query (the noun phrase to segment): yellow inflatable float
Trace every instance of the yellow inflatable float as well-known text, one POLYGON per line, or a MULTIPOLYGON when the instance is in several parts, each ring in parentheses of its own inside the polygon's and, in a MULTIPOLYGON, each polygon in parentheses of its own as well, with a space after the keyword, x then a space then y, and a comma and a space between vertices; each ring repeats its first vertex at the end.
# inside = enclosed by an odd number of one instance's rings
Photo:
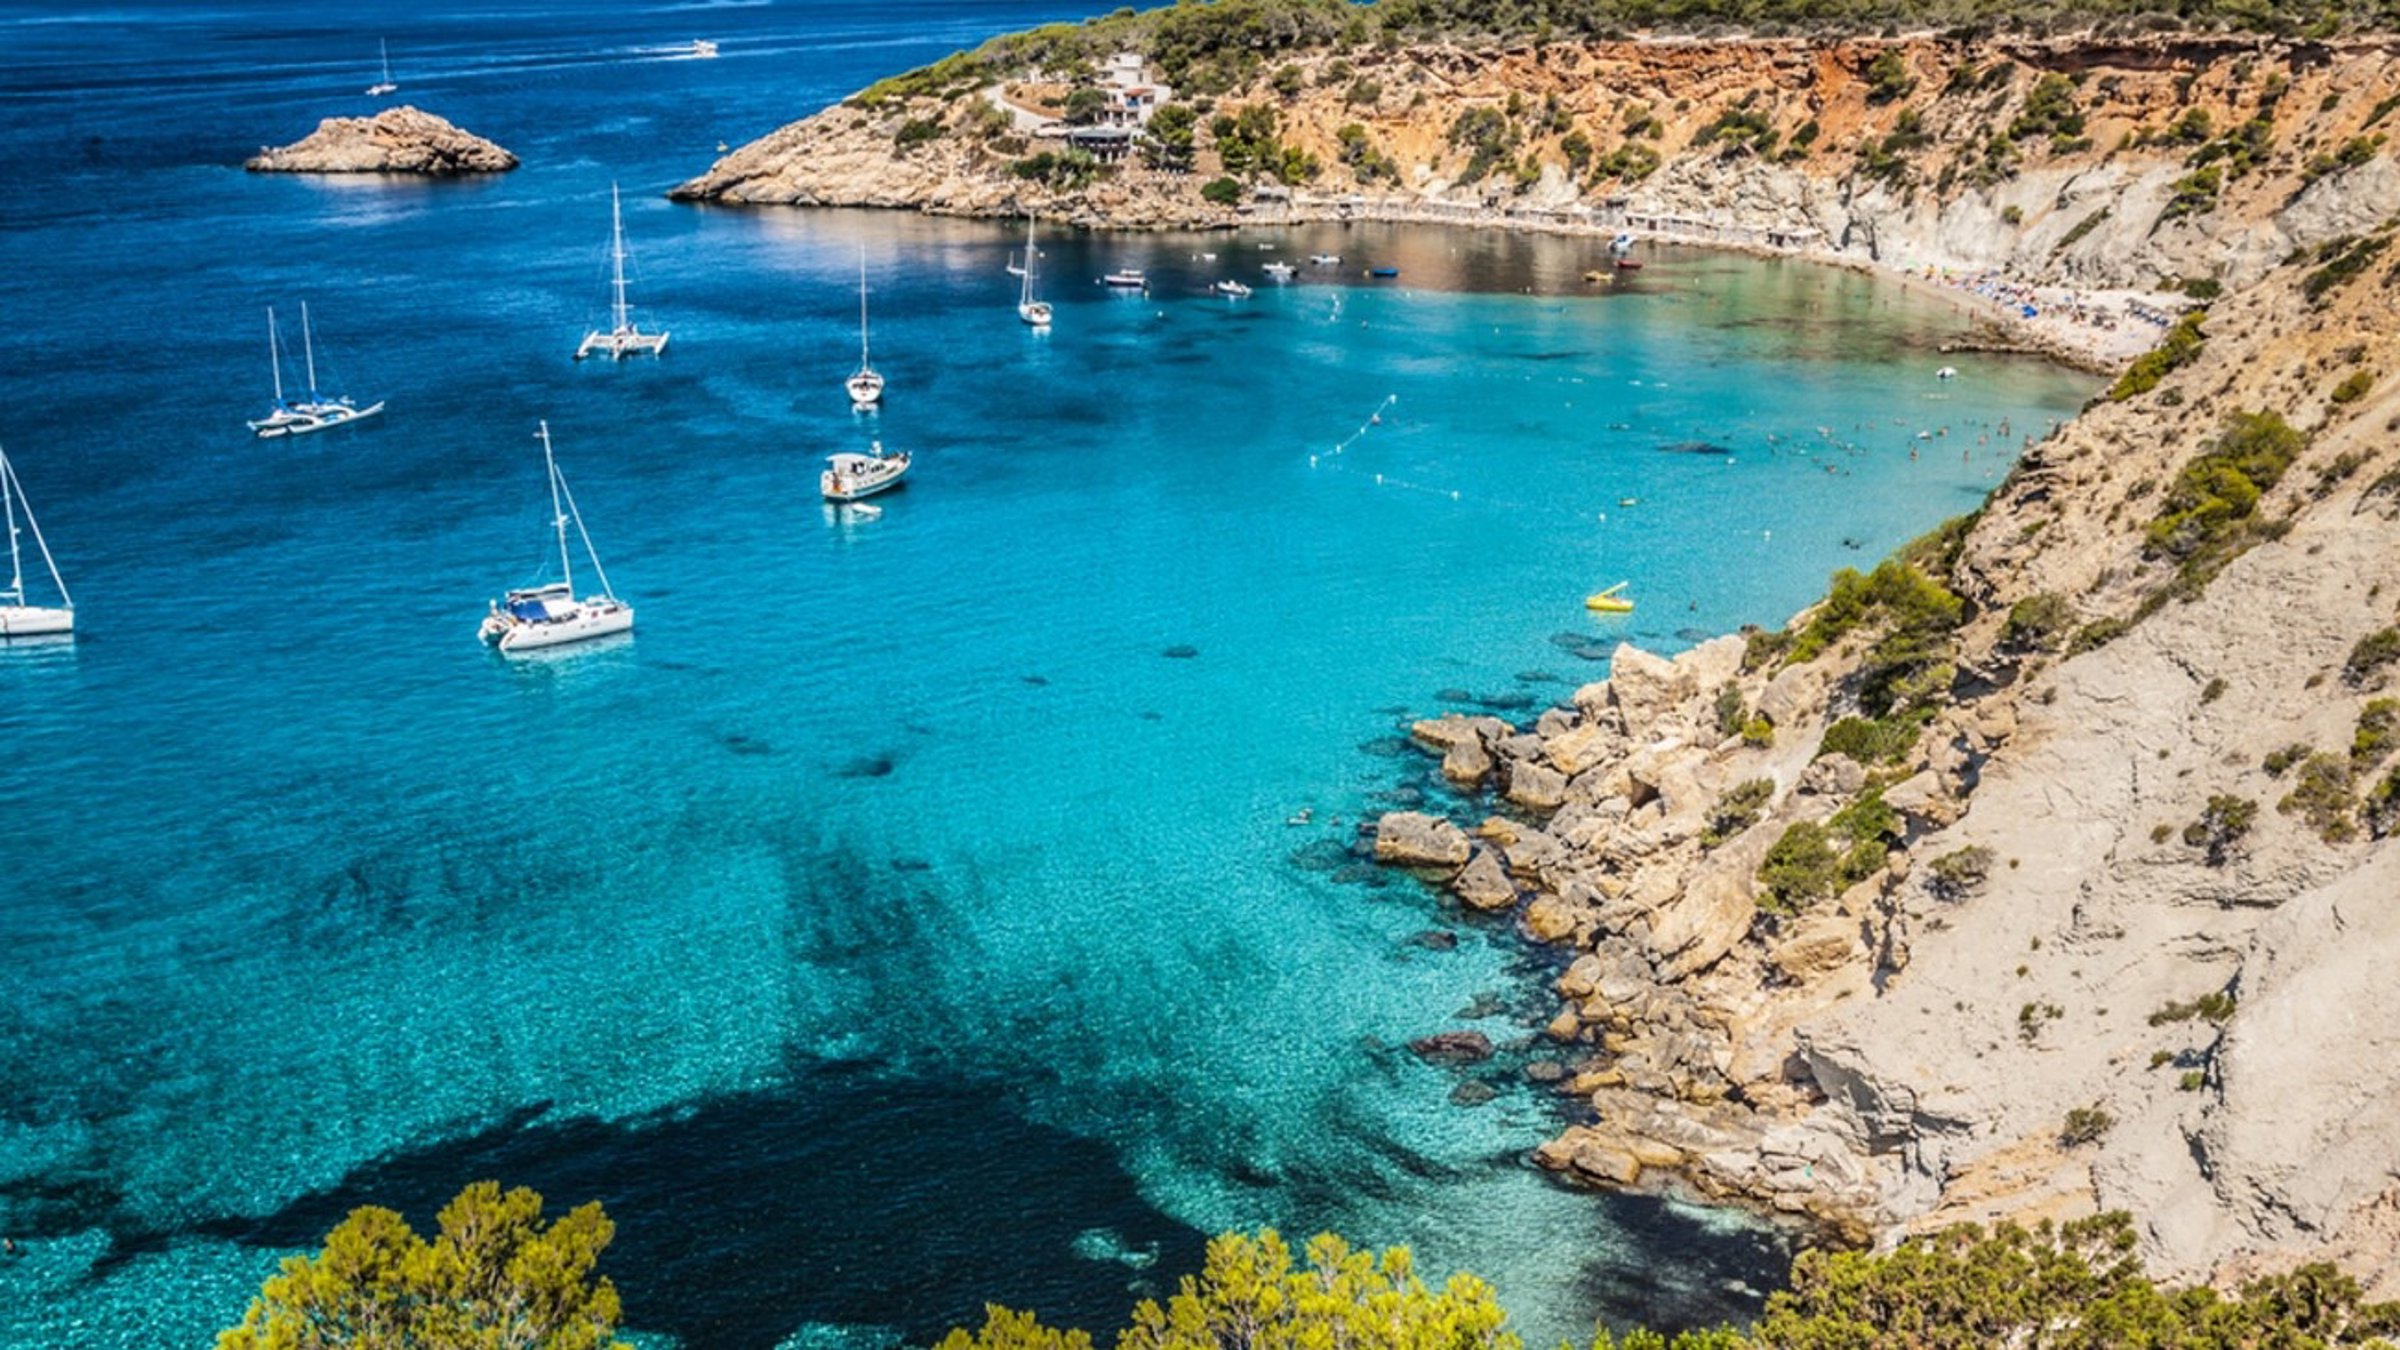
POLYGON ((1619 582, 1587 597, 1585 604, 1588 610, 1610 613, 1626 613, 1634 610, 1634 602, 1621 594, 1630 583, 1619 582))

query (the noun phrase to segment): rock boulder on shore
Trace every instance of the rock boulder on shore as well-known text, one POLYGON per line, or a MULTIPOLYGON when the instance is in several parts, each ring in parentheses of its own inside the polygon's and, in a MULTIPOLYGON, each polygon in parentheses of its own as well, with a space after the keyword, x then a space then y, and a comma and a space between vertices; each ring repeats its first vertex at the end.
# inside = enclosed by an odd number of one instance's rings
POLYGON ((371 118, 325 118, 310 136, 281 148, 264 148, 244 165, 252 172, 325 173, 402 173, 441 176, 502 172, 518 167, 518 157, 494 143, 462 129, 443 118, 407 105, 384 110, 371 118))

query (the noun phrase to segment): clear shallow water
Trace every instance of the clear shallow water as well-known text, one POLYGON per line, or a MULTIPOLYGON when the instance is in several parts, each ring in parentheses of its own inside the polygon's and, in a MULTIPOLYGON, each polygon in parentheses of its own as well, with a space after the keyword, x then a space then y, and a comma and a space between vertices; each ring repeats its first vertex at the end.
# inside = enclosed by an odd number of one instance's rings
POLYGON ((927 1338, 997 1298, 1102 1327, 1224 1226, 1328 1227, 1491 1276, 1537 1345, 1611 1318, 1737 1314, 1777 1255, 1734 1224, 1551 1189, 1519 1161, 1557 1116, 1516 1086, 1476 1109, 1449 1104, 1456 1078, 1393 1049, 1496 992, 1504 1042, 1540 1019, 1541 959, 1413 889, 1339 870, 1352 825, 1425 779, 1388 741, 1410 714, 1562 697, 1619 635, 1664 648, 1805 604, 1833 566, 1866 559, 1979 499, 2018 437, 2072 411, 2089 383, 2038 365, 1976 357, 1949 386, 1929 378, 1948 318, 1858 276, 1667 252, 1621 294, 1586 294, 1589 243, 1376 229, 1045 241, 1053 335, 1014 323, 1007 228, 874 214, 697 211, 656 197, 714 153, 860 84, 1060 8, 951 4, 390 10, 335 24, 298 5, 133 10, 76 21, 0 6, 0 164, 20 188, 0 233, 24 344, 0 373, 0 428, 83 606, 77 647, 0 650, 0 1226, 30 1248, 4 1271, 0 1345, 142 1346, 204 1341, 275 1263, 367 1199, 429 1211, 481 1175, 609 1204, 631 1325, 656 1345, 739 1346, 927 1338), (316 182, 243 176, 239 155, 364 103, 376 35, 389 35, 403 94, 517 150, 528 167, 485 184, 316 182), (473 644, 484 598, 535 576, 546 548, 534 419, 547 416, 613 580, 643 613, 632 643, 511 666, 473 644), (266 400, 259 310, 309 299, 339 384, 393 404, 382 425, 296 442, 253 442, 239 424, 266 400), (606 370, 565 359, 602 306, 609 179, 623 181, 643 312, 675 333, 666 360, 606 370), (831 522, 811 494, 816 458, 876 436, 922 455, 919 479, 874 522, 831 522), (846 411, 854 267, 865 246, 891 408, 866 422, 846 411), (1326 249, 1350 261, 1236 305, 1198 294, 1213 278, 1326 249), (1641 601, 1630 620, 1592 621, 1579 597, 1626 577, 1641 601), (1123 262, 1152 269, 1149 300, 1103 296, 1087 279, 1123 262), (708 36, 718 62, 661 61, 653 49, 708 36))

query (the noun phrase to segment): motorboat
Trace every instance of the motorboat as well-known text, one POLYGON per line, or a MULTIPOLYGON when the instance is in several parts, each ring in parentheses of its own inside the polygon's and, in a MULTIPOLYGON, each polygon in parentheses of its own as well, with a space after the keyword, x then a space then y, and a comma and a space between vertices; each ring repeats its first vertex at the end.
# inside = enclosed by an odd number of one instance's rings
POLYGON ((1247 298, 1254 293, 1252 288, 1236 280, 1226 279, 1216 283, 1213 289, 1218 294, 1231 298, 1247 298))
POLYGON ((1277 282, 1287 282, 1292 279, 1295 269, 1290 263, 1271 262, 1262 265, 1262 272, 1269 278, 1277 282))
POLYGON ((1368 269, 1368 275, 1373 278, 1382 279, 1398 278, 1400 271, 1396 266, 1380 266, 1368 269))
POLYGON ((1339 264, 1342 260, 1339 254, 1320 253, 1311 255, 1308 260, 1313 265, 1325 266, 1339 264))
POLYGON ((819 483, 825 500, 839 503, 859 501, 899 486, 911 466, 912 458, 909 452, 886 453, 879 442, 873 442, 868 454, 838 453, 828 456, 819 483))
POLYGON ((1126 267, 1106 273, 1101 280, 1104 285, 1113 289, 1134 290, 1147 290, 1147 277, 1142 269, 1126 267))

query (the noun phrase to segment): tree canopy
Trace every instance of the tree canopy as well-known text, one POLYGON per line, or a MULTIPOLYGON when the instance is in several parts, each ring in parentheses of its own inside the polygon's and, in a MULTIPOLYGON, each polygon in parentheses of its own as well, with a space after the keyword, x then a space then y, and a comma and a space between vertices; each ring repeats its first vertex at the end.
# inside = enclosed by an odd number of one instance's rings
POLYGON ((217 1350, 628 1350, 614 1335, 621 1305, 611 1280, 593 1275, 598 1258, 613 1238, 614 1227, 596 1201, 579 1207, 544 1227, 541 1196, 526 1187, 503 1192, 495 1181, 473 1183, 439 1212, 437 1237, 426 1242, 393 1210, 372 1206, 356 1209, 330 1233, 319 1254, 288 1257, 265 1284, 240 1324, 219 1333, 217 1350))

